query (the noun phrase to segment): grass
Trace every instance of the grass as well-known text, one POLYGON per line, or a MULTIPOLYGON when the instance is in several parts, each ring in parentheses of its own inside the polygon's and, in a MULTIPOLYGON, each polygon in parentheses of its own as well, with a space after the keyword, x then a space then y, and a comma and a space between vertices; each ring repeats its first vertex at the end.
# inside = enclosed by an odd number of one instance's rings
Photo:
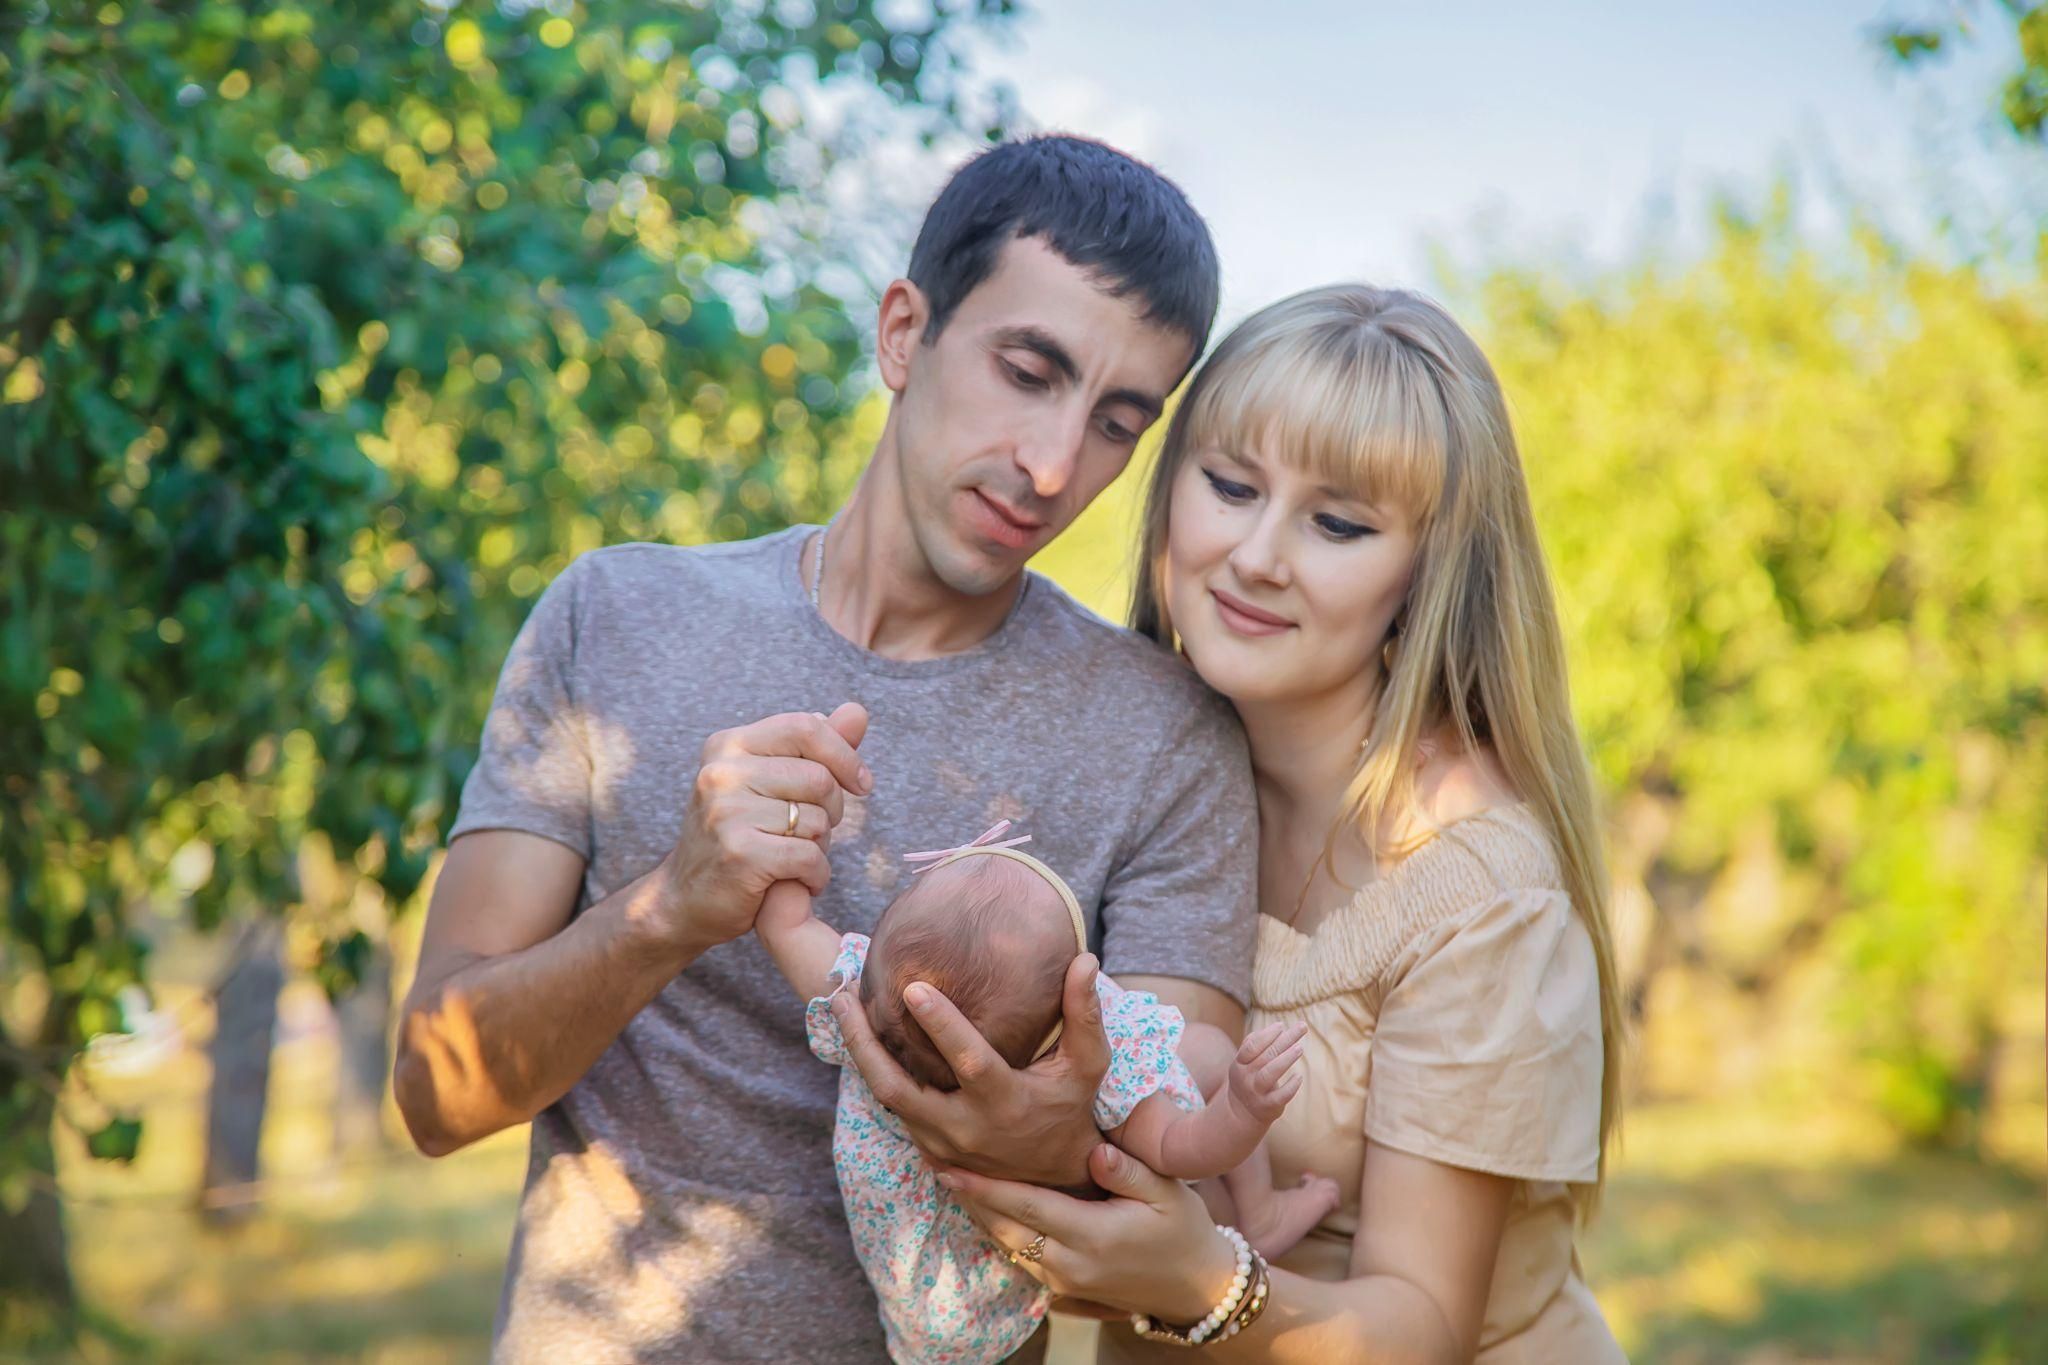
POLYGON ((276 1050, 263 1152, 265 1179, 261 1212, 239 1226, 211 1229, 192 1212, 203 1144, 205 1064, 190 1052, 141 1079, 95 1087, 112 1102, 142 1105, 146 1118, 142 1150, 129 1168, 93 1162, 74 1139, 60 1144, 60 1175, 67 1195, 74 1268, 82 1297, 114 1329, 84 1350, 86 1359, 180 1362, 346 1360, 410 1363, 483 1358, 525 1161, 524 1132, 502 1134, 443 1162, 431 1162, 399 1147, 342 1165, 332 1157, 327 1106, 334 1082, 334 1055, 316 993, 296 983, 283 1000, 287 1031, 301 1034, 276 1050))
POLYGON ((2048 1360, 2048 1223, 2037 1151, 2033 1163, 1897 1151, 1848 1116, 1777 1114, 1717 1102, 1647 1107, 1636 1113, 1610 1199, 1583 1246, 1589 1277, 1624 1343, 1636 1359, 1674 1362, 1811 1360, 1897 1362, 2048 1360))
MULTIPOLYGON (((2032 1095, 2003 1112, 1985 1160, 1900 1151, 1853 1113, 1732 1099, 1638 1106, 1603 1211, 1582 1245, 1589 1278, 1634 1359, 1663 1362, 2010 1362, 2048 1359, 2048 1201, 2043 1201, 2042 1104, 2032 1095)), ((83 1346, 26 1355, 31 1360, 470 1362, 484 1357, 524 1162, 524 1134, 507 1134, 435 1163, 399 1150, 338 1167, 330 1156, 324 1105, 332 1084, 331 1042, 317 1031, 318 1005, 301 992, 287 997, 300 1036, 279 1047, 265 1151, 267 1184, 262 1212, 235 1230, 208 1231, 190 1211, 201 1137, 204 1063, 191 1053, 107 1096, 147 1107, 144 1148, 131 1168, 96 1164, 69 1142, 61 1153, 77 1279, 100 1327, 83 1346)))

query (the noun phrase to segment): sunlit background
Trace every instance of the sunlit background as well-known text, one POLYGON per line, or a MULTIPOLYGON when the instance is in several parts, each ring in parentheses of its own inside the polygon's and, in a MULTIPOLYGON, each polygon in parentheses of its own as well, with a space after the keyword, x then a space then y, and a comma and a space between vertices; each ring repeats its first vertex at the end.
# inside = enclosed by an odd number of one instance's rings
MULTIPOLYGON (((2048 12, 2023 3, 1428 7, 1384 4, 900 3, 305 5, 45 2, 0 13, 0 1065, 0 1357, 116 1360, 477 1360, 485 1350, 525 1157, 521 1131, 431 1164, 409 1152, 384 1093, 389 1021, 498 662, 535 595, 576 553, 619 540, 725 540, 827 516, 857 476, 883 416, 864 349, 874 304, 944 174, 995 128, 1081 131, 1153 160, 1208 216, 1225 261, 1224 325, 1288 291, 1346 277, 1427 288, 1479 334, 1507 386, 1572 641, 1576 703, 1607 798, 1634 1041, 1623 1152, 1584 1249, 1588 1278, 1634 1357, 1654 1361, 2048 1360, 2043 921, 2048 899, 2048 12)), ((1121 613, 1141 459, 1038 564, 1107 616, 1121 613)))

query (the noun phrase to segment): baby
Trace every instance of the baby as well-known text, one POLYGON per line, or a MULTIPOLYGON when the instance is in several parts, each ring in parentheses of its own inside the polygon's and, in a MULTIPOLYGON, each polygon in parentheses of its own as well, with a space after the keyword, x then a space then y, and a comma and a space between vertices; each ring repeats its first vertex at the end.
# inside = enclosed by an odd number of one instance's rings
MULTIPOLYGON (((910 1075, 929 1088, 957 1089, 950 1067, 901 1002, 904 986, 922 981, 944 993, 1012 1067, 1021 1068, 1050 1051, 1060 1037, 1062 985, 1072 960, 1086 949, 1085 921, 1073 893, 1051 868, 1015 848, 1029 837, 994 842, 1009 826, 1006 820, 963 848, 907 856, 927 864, 883 913, 873 937, 838 933, 817 919, 800 883, 778 883, 765 898, 755 931, 807 1007, 806 1027, 814 1054, 842 1069, 834 1143, 835 1166, 857 1253, 878 1295, 890 1354, 899 1365, 997 1361, 1014 1352, 1038 1328, 1051 1296, 981 1231, 941 1187, 895 1115, 881 1108, 851 1060, 829 1004, 838 991, 855 991, 874 1034, 910 1075)), ((1301 1026, 1268 1026, 1238 1046, 1212 1025, 1185 1025, 1180 1013, 1148 992, 1124 990, 1098 972, 1096 986, 1111 1059, 1094 1101, 1094 1120, 1117 1144, 1162 1174, 1190 1180, 1221 1176, 1240 1231, 1263 1255, 1280 1255, 1336 1206, 1335 1182, 1311 1175, 1294 1189, 1274 1190, 1262 1138, 1300 1085, 1301 1026)))

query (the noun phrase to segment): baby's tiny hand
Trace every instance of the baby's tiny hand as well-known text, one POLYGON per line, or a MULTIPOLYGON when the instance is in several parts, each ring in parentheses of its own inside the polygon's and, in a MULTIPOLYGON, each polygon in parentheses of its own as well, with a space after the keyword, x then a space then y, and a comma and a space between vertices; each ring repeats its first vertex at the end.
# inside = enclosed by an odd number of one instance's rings
POLYGON ((770 885, 762 900, 755 922, 755 930, 765 937, 790 934, 800 928, 813 916, 813 899, 802 883, 794 881, 779 881, 770 885))
POLYGON ((1276 1120, 1303 1083, 1303 1073, 1293 1065, 1302 1057, 1306 1027, 1304 1023, 1270 1024, 1249 1034, 1235 1056, 1227 1076, 1231 1098, 1259 1121, 1268 1125, 1276 1120))

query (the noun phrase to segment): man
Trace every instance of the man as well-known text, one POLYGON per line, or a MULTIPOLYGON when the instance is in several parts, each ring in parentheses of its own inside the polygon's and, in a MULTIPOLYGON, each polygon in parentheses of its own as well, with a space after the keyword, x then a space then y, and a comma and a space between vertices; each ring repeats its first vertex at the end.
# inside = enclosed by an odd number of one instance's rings
MULTIPOLYGON (((1046 137, 994 148, 960 170, 928 212, 909 269, 880 302, 876 359, 894 402, 870 465, 834 523, 716 547, 619 546, 582 556, 543 595, 510 653, 429 913, 394 1077, 399 1104, 420 1149, 435 1155, 531 1119, 532 1153, 496 1328, 496 1357, 508 1360, 881 1360, 875 1303, 854 1258, 829 1159, 837 1073, 808 1055, 800 1006, 748 929, 774 880, 804 881, 835 928, 868 933, 904 878, 903 853, 964 842, 1006 817, 1076 889, 1107 970, 1233 1032, 1240 1024, 1252 942, 1255 816, 1242 737, 1227 709, 1171 657, 1082 609, 1023 565, 1111 481, 1205 345, 1218 297, 1213 244, 1179 191, 1147 168, 1095 142, 1046 137)), ((1079 1184, 1097 1135, 1086 1116, 1106 1061, 1089 954, 1068 975, 1063 1044, 1029 1070, 1010 1071, 944 1002, 918 1018, 961 1073, 961 1090, 894 1096, 920 1144, 941 1158, 1040 1183, 1079 1184)))

